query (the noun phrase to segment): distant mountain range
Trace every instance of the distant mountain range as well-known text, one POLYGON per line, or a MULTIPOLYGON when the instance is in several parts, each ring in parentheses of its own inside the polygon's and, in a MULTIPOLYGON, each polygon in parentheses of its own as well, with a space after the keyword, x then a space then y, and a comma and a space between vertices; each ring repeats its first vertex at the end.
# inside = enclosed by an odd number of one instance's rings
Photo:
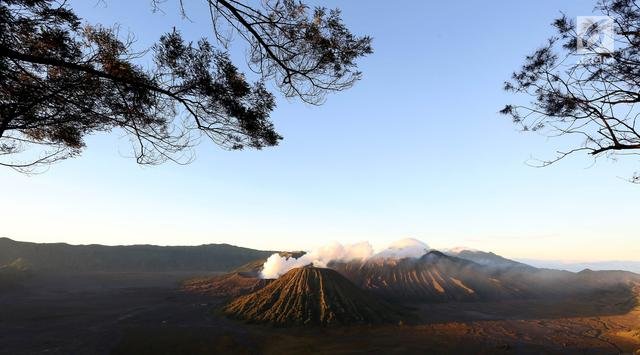
POLYGON ((71 245, 64 243, 36 243, 15 241, 7 238, 0 238, 0 266, 12 265, 14 270, 17 262, 21 268, 35 271, 58 272, 76 272, 99 271, 124 272, 192 271, 229 271, 257 259, 265 259, 275 251, 265 251, 239 247, 226 244, 211 244, 196 246, 165 246, 143 245, 119 246, 89 245, 71 245))
MULTIPOLYGON (((593 271, 585 270, 577 273, 561 270, 538 268, 502 257, 493 253, 477 251, 448 251, 444 253, 432 250, 418 258, 393 258, 373 257, 365 260, 339 261, 332 261, 327 266, 345 277, 359 288, 393 302, 489 301, 515 299, 552 299, 588 295, 599 292, 631 292, 630 285, 640 282, 640 275, 625 271, 593 271)), ((260 279, 263 260, 257 260, 242 267, 229 274, 196 280, 186 283, 184 289, 191 292, 202 293, 214 296, 231 297, 255 292, 270 284, 270 280, 260 279)))
POLYGON ((535 300, 554 301, 572 299, 595 302, 611 296, 620 301, 614 304, 627 311, 636 308, 639 299, 640 275, 625 271, 598 271, 586 270, 575 272, 534 267, 490 253, 475 251, 449 251, 445 253, 431 250, 420 257, 374 257, 362 260, 332 261, 323 268, 307 266, 292 269, 277 279, 270 280, 260 279, 260 263, 248 264, 239 271, 185 284, 185 291, 232 298, 223 311, 231 317, 258 323, 269 323, 281 326, 300 325, 321 325, 362 323, 367 324, 398 321, 399 313, 394 310, 395 306, 457 301, 472 302, 518 300, 535 300))
MULTIPOLYGON (((186 271, 228 271, 226 275, 217 275, 184 282, 182 290, 230 299, 222 311, 231 317, 257 323, 270 323, 278 326, 393 323, 410 321, 414 315, 407 313, 414 305, 426 303, 519 300, 555 300, 578 299, 600 300, 612 294, 625 311, 635 308, 640 298, 640 275, 625 271, 600 271, 584 270, 577 272, 535 267, 488 252, 458 249, 444 252, 430 250, 418 257, 381 256, 330 262, 325 265, 309 265, 292 269, 277 279, 261 279, 264 262, 275 252, 250 249, 224 244, 212 244, 197 246, 163 246, 143 245, 121 246, 50 244, 22 242, 0 237, 0 291, 21 288, 31 276, 50 275, 45 272, 72 274, 76 272, 163 272, 186 271)), ((281 257, 300 258, 303 252, 280 252, 281 257)))
POLYGON ((464 301, 560 297, 590 293, 596 290, 604 290, 626 285, 631 281, 640 282, 640 275, 622 271, 600 271, 594 272, 584 271, 577 273, 559 270, 537 268, 507 259, 491 253, 478 252, 460 253, 460 257, 445 254, 438 251, 433 250, 419 258, 391 259, 370 259, 365 261, 335 262, 328 265, 342 274, 361 288, 377 294, 386 299, 395 299, 438 302, 445 301, 464 301))
POLYGON ((522 262, 537 267, 564 270, 575 272, 581 271, 586 269, 595 270, 619 270, 628 271, 636 273, 640 273, 640 261, 609 261, 587 262, 568 262, 557 260, 522 259, 518 260, 522 262))
POLYGON ((490 252, 461 248, 457 248, 444 252, 448 255, 470 260, 483 265, 491 266, 506 267, 518 264, 523 265, 528 265, 540 268, 563 270, 574 272, 579 272, 586 269, 596 271, 609 270, 628 271, 636 273, 640 273, 640 261, 621 261, 617 260, 590 262, 569 262, 558 260, 526 259, 511 260, 490 252))
MULTIPOLYGON (((253 262, 259 265, 274 252, 240 247, 227 244, 209 244, 197 246, 166 246, 144 245, 116 246, 92 245, 72 245, 64 243, 37 243, 16 241, 8 238, 0 238, 0 268, 17 262, 22 270, 27 269, 38 271, 77 271, 130 271, 134 272, 173 271, 229 271, 253 262)), ((628 261, 613 261, 586 263, 571 263, 531 259, 511 260, 490 252, 464 249, 444 251, 446 255, 471 261, 478 264, 494 268, 504 268, 516 266, 523 267, 529 265, 539 268, 565 270, 576 272, 586 269, 597 270, 621 270, 640 273, 640 262, 628 261)))

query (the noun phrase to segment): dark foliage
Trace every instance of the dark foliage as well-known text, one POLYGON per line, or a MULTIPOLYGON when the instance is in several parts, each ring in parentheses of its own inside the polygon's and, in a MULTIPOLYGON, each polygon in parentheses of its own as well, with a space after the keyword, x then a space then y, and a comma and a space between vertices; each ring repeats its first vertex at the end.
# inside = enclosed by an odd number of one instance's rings
POLYGON ((342 23, 338 11, 315 10, 310 12, 304 4, 291 1, 268 1, 256 8, 237 1, 226 0, 208 1, 217 43, 226 47, 228 40, 220 34, 224 25, 233 28, 250 46, 249 65, 257 73, 258 81, 251 84, 225 53, 204 38, 195 43, 185 41, 177 30, 167 33, 149 50, 133 51, 131 38, 122 39, 116 29, 85 24, 66 3, 52 0, 0 0, 0 159, 0 164, 25 171, 79 154, 85 145, 85 137, 91 133, 121 130, 130 138, 138 164, 153 164, 170 160, 182 163, 191 160, 190 148, 204 135, 226 149, 260 148, 277 145, 281 137, 270 122, 270 114, 275 106, 274 96, 265 88, 265 81, 272 80, 288 96, 296 96, 310 103, 321 103, 326 93, 348 88, 360 77, 355 60, 371 52, 370 38, 353 36, 342 23), (139 62, 153 57, 153 68, 145 70, 139 62))
MULTIPOLYGON (((553 23, 558 35, 548 40, 547 44, 526 58, 524 65, 504 86, 507 91, 526 94, 534 98, 530 105, 508 105, 500 112, 509 116, 526 131, 537 131, 553 137, 562 136, 577 136, 581 141, 559 153, 555 159, 543 162, 543 166, 553 163, 574 152, 585 151, 594 156, 622 154, 637 154, 640 150, 640 131, 636 120, 640 113, 636 105, 640 100, 640 7, 634 0, 602 0, 596 7, 597 11, 614 19, 615 49, 611 52, 592 47, 586 54, 577 51, 578 35, 575 22, 564 15, 553 23)), ((636 175, 633 180, 640 183, 640 176, 636 175)))

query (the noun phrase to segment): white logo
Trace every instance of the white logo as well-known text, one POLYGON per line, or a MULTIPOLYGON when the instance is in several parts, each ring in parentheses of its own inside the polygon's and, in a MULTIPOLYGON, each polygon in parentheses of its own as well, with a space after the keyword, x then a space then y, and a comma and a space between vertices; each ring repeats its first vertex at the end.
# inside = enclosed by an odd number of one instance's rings
POLYGON ((583 54, 593 53, 604 54, 613 52, 614 48, 614 23, 612 18, 608 16, 578 16, 576 22, 577 44, 577 52, 583 54))

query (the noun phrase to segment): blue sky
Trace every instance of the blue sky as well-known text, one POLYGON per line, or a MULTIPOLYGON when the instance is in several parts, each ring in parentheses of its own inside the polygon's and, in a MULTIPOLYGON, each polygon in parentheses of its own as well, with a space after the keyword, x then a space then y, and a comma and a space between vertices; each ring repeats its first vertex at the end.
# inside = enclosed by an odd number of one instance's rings
MULTIPOLYGON (((640 260, 637 226, 640 188, 623 180, 640 167, 638 158, 599 159, 595 165, 587 155, 576 155, 543 170, 524 164, 531 158, 548 158, 568 143, 518 131, 509 120, 495 113, 506 104, 524 100, 501 91, 503 81, 522 63, 523 58, 553 34, 549 23, 563 11, 569 16, 592 14, 592 3, 583 1, 412 2, 390 6, 389 2, 331 1, 323 5, 342 8, 344 20, 355 33, 373 35, 374 54, 360 61, 365 78, 348 91, 329 96, 326 104, 317 107, 281 98, 272 117, 284 140, 279 147, 257 151, 227 152, 206 141, 196 149, 197 161, 185 167, 171 164, 143 168, 127 157, 129 143, 117 134, 90 137, 83 156, 57 164, 44 174, 28 177, 8 170, 0 171, 0 184, 6 186, 0 207, 3 236, 27 241, 116 244, 150 243, 168 245, 224 242, 250 247, 272 249, 307 249, 333 239, 345 243, 367 240, 378 246, 403 237, 415 237, 439 248, 464 245, 513 257, 579 260, 627 259, 640 260)), ((148 2, 106 0, 106 7, 93 1, 77 0, 70 2, 86 20, 107 25, 119 23, 123 32, 135 32, 140 47, 145 47, 176 25, 190 40, 211 34, 210 24, 197 5, 189 10, 190 22, 176 16, 175 1, 166 1, 162 13, 152 13, 148 2)), ((231 49, 234 57, 242 61, 245 46, 237 40, 231 49)))

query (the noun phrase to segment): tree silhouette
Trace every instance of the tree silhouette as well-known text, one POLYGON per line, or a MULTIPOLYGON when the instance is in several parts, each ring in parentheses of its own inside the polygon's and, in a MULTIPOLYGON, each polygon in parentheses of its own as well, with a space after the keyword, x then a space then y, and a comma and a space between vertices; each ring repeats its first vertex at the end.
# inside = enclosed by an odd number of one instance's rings
POLYGON ((347 89, 361 77, 355 60, 372 52, 370 37, 355 37, 342 23, 339 10, 309 9, 305 4, 291 0, 262 2, 259 8, 234 0, 204 0, 210 11, 217 47, 204 37, 195 43, 185 41, 177 29, 164 34, 152 48, 134 50, 131 36, 122 39, 116 28, 108 28, 84 23, 66 3, 53 0, 0 0, 0 165, 27 172, 79 154, 85 146, 84 138, 91 133, 121 130, 130 138, 137 163, 156 164, 169 160, 184 164, 192 159, 191 149, 204 135, 225 149, 261 148, 276 145, 282 139, 269 119, 275 104, 274 97, 264 83, 271 80, 287 97, 297 97, 308 103, 321 104, 327 93, 347 89), (257 81, 252 83, 238 70, 224 50, 233 34, 246 41, 250 49, 246 64, 257 74, 257 81), (139 63, 146 58, 153 58, 153 67, 147 70, 139 63))
MULTIPOLYGON (((596 10, 613 19, 614 38, 614 49, 610 51, 600 46, 598 40, 605 38, 602 33, 594 33, 597 23, 593 23, 584 33, 576 31, 576 23, 565 16, 556 19, 553 24, 557 31, 557 35, 549 39, 547 44, 527 57, 521 69, 513 74, 512 79, 505 83, 505 90, 530 95, 534 100, 528 105, 508 105, 500 112, 509 116, 526 131, 537 131, 552 137, 565 136, 576 136, 581 140, 559 153, 554 159, 542 162, 542 167, 551 164, 573 153, 583 151, 595 157, 603 155, 636 154, 640 151, 640 131, 637 122, 640 112, 636 104, 640 102, 640 7, 633 0, 605 0, 597 3, 596 10), (585 47, 585 51, 578 51, 579 40, 585 47)), ((640 182, 640 176, 636 174, 631 181, 640 182)))

